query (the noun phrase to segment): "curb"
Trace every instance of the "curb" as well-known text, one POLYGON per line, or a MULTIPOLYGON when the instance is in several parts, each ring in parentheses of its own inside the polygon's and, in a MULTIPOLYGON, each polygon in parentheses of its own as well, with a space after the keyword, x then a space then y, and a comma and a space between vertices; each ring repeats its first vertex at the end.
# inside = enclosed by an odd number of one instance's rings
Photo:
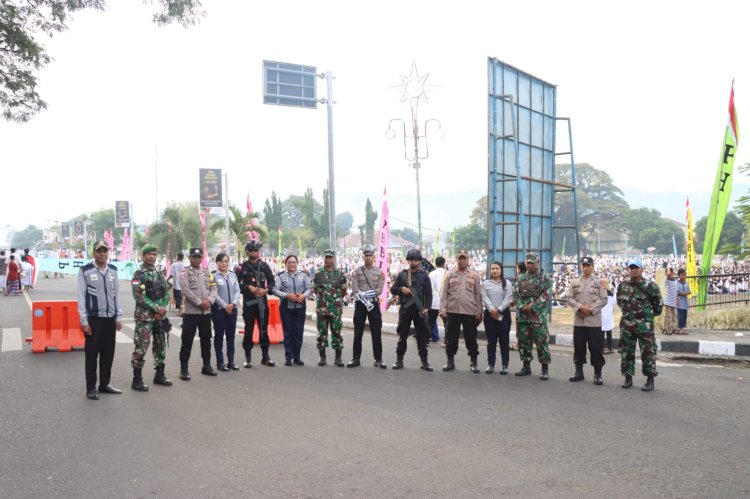
MULTIPOLYGON (((657 338, 657 352, 665 352, 695 354, 714 356, 750 356, 750 345, 746 344, 724 341, 688 340, 662 340, 657 338)), ((573 334, 549 334, 549 345, 573 347, 573 334)), ((383 322, 381 333, 396 335, 397 324, 383 322)), ((345 317, 342 320, 343 327, 347 329, 353 329, 353 319, 345 317)), ((516 339, 516 330, 510 329, 510 342, 514 343, 516 339)), ((484 331, 480 330, 477 335, 478 339, 487 340, 484 331)), ((307 319, 314 322, 316 318, 314 313, 307 313, 307 319)), ((444 328, 440 325, 438 328, 442 336, 444 336, 444 328)))

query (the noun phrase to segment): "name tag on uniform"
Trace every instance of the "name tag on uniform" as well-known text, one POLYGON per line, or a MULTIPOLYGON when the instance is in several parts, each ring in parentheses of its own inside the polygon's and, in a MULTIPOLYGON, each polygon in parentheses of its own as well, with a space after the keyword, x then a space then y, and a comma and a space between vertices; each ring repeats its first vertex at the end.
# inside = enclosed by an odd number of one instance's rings
POLYGON ((217 278, 217 283, 220 285, 224 285, 224 280, 220 278, 217 278))
POLYGON ((108 280, 110 281, 114 281, 114 275, 110 274, 108 276, 108 280))
POLYGON ((98 274, 89 274, 91 282, 92 281, 97 281, 98 279, 98 274))

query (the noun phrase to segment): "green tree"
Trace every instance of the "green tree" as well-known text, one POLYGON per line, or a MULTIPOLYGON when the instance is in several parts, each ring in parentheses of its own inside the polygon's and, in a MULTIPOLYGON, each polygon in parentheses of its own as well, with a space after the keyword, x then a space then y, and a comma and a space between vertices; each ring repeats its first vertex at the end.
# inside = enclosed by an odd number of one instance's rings
POLYGON ((364 239, 363 244, 365 243, 374 244, 375 235, 375 223, 377 219, 377 212, 372 209, 372 204, 368 196, 366 201, 365 212, 365 216, 364 239))
MULTIPOLYGON (((261 241, 265 240, 267 236, 266 228, 258 223, 252 223, 260 218, 260 214, 256 212, 250 212, 243 215, 240 209, 230 204, 230 214, 229 225, 230 233, 235 236, 238 261, 242 260, 245 253, 243 248, 250 239, 251 230, 257 233, 261 241)), ((223 219, 215 221, 211 226, 210 229, 213 234, 217 233, 222 234, 226 229, 226 221, 223 219)))
POLYGON ((348 235, 353 225, 353 216, 350 212, 346 211, 336 215, 337 232, 340 236, 344 236, 348 235))
POLYGON ((25 229, 12 233, 10 239, 12 247, 23 249, 24 248, 32 248, 42 241, 43 237, 43 231, 34 225, 28 225, 25 229))
POLYGON ((419 240, 419 233, 410 227, 406 227, 402 229, 393 229, 389 232, 403 239, 413 243, 418 244, 419 240))
MULTIPOLYGON (((150 233, 149 242, 157 246, 160 254, 166 254, 168 247, 171 251, 169 257, 173 258, 178 252, 187 250, 191 247, 199 247, 201 243, 201 225, 198 206, 198 202, 188 202, 184 203, 171 203, 163 210, 159 222, 149 226, 150 233)), ((134 236, 136 254, 145 241, 144 234, 138 231, 134 236)), ((212 246, 216 238, 207 229, 207 245, 212 246)), ((207 227, 211 227, 213 220, 207 220, 207 227)))
POLYGON ((267 229, 267 241, 263 241, 269 246, 273 248, 278 247, 278 227, 282 226, 283 210, 281 202, 273 190, 270 200, 266 199, 263 210, 264 218, 264 224, 267 229))
POLYGON ((629 233, 629 246, 646 252, 651 247, 655 248, 655 252, 659 254, 671 254, 673 250, 673 235, 676 244, 678 253, 685 253, 685 239, 683 230, 675 223, 662 217, 658 210, 643 207, 635 210, 628 210, 623 218, 625 226, 629 233))
MULTIPOLYGON (((736 209, 737 213, 740 217, 744 228, 744 235, 743 239, 740 243, 740 247, 736 253, 743 258, 750 256, 750 191, 749 189, 748 194, 740 197, 736 209)), ((750 162, 738 167, 739 171, 746 174, 750 174, 750 162)))
POLYGON ((474 207, 471 212, 470 219, 470 223, 476 224, 485 229, 487 228, 488 206, 488 196, 484 195, 478 199, 474 207))
MULTIPOLYGON (((725 250, 738 249, 742 242, 743 233, 745 229, 741 216, 734 212, 728 212, 723 225, 721 234, 717 248, 717 253, 724 254, 731 252, 725 250)), ((705 240, 708 217, 704 216, 695 224, 695 244, 696 252, 702 253, 705 240)))
MULTIPOLYGON (((73 13, 86 9, 105 10, 105 0, 1 0, 0 5, 0 104, 3 118, 9 121, 24 122, 48 106, 37 91, 38 75, 52 60, 38 36, 52 36, 68 29, 67 23, 73 13)), ((175 22, 187 26, 193 25, 205 14, 199 0, 158 0, 161 10, 154 14, 153 21, 161 26, 175 22)))
POLYGON ((455 245, 454 252, 457 250, 478 250, 485 249, 487 245, 487 230, 479 225, 478 223, 471 223, 467 225, 456 227, 450 237, 453 239, 455 233, 455 245))

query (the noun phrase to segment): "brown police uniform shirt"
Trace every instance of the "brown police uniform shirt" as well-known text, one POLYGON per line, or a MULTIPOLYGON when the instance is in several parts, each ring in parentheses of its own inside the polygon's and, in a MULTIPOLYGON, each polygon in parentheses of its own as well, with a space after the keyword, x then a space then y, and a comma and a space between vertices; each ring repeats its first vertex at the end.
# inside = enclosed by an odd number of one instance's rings
POLYGON ((385 283, 385 278, 379 267, 374 265, 368 269, 366 266, 361 266, 354 270, 352 274, 352 294, 355 295, 359 292, 363 292, 371 290, 375 290, 378 297, 381 294, 385 283))
POLYGON ((482 313, 483 307, 481 295, 481 284, 479 274, 471 269, 461 272, 457 268, 446 273, 441 291, 440 304, 440 308, 441 312, 471 315, 478 315, 482 313))
POLYGON ((566 293, 568 306, 572 307, 577 311, 583 305, 591 306, 592 314, 585 317, 580 317, 576 312, 574 322, 574 326, 590 327, 601 327, 601 310, 607 303, 607 293, 605 288, 601 284, 601 279, 593 276, 588 278, 582 277, 574 278, 571 283, 566 293))
POLYGON ((217 288, 212 274, 206 269, 198 269, 188 266, 181 271, 179 277, 184 299, 184 314, 200 314, 204 315, 212 313, 210 309, 204 311, 200 306, 201 302, 207 298, 211 304, 216 300, 217 294, 217 288))

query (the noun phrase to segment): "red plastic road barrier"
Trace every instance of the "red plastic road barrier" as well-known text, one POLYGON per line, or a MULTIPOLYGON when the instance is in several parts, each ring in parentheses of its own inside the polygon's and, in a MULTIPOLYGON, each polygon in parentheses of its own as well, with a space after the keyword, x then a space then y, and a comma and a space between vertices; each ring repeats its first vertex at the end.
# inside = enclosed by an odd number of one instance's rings
MULTIPOLYGON (((283 343, 283 332, 280 314, 280 298, 273 296, 269 296, 268 299, 269 312, 268 335, 270 344, 276 344, 283 343)), ((253 344, 257 345, 259 342, 259 330, 258 332, 257 321, 254 325, 253 334, 253 344)), ((238 334, 244 334, 245 330, 240 330, 238 334)))
POLYGON ((34 301, 32 305, 32 337, 26 338, 26 342, 32 343, 32 352, 41 353, 49 349, 55 349, 61 352, 68 352, 75 348, 84 348, 85 340, 80 324, 80 320, 77 307, 77 301, 34 301))

